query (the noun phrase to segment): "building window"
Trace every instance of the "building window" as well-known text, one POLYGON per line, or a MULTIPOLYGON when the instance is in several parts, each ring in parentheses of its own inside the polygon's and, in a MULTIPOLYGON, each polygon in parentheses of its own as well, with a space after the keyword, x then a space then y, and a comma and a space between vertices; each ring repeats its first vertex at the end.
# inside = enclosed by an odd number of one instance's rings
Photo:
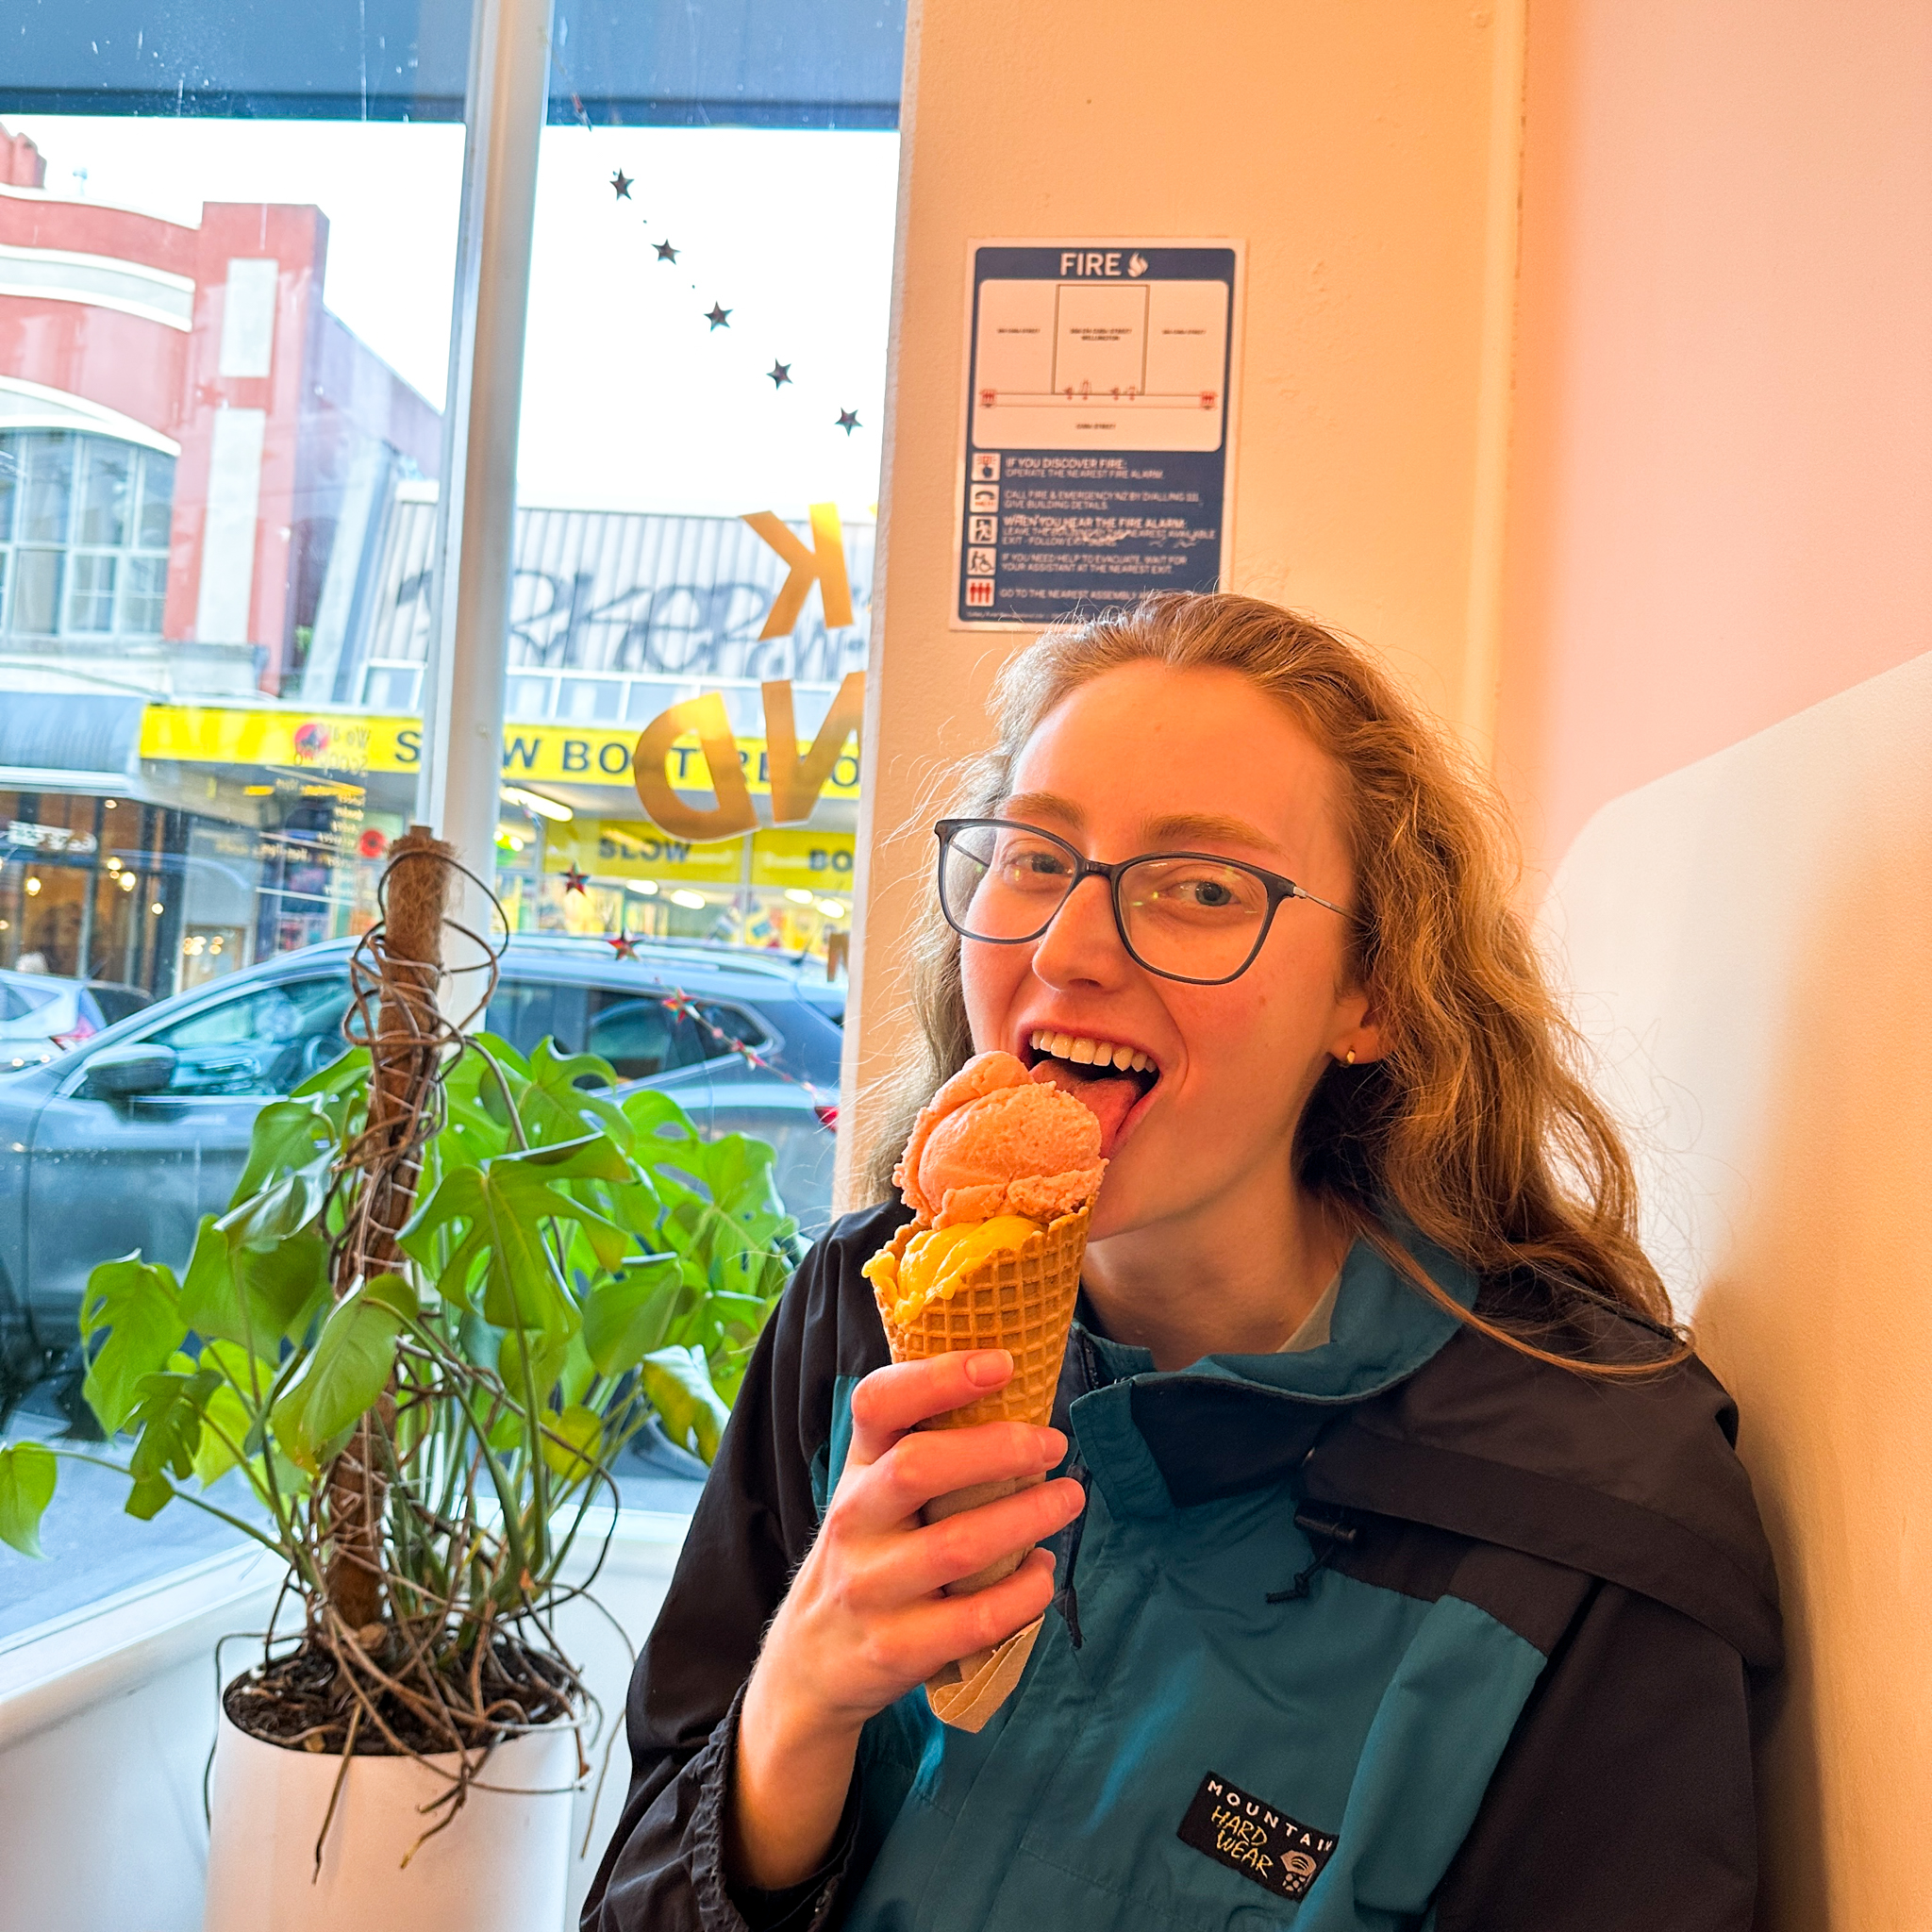
POLYGON ((105 437, 61 431, 22 431, 0 435, 0 631, 26 638, 159 638, 164 602, 175 461, 166 455, 105 437))

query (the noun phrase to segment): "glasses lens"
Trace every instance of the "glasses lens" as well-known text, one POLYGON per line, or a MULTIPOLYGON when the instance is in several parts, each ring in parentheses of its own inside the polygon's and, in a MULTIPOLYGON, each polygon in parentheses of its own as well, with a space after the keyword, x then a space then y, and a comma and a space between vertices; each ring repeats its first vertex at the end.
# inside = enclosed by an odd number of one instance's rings
POLYGON ((959 828, 945 844, 941 872, 941 898, 948 921, 968 936, 993 941, 1032 938, 1048 924, 1070 891, 1075 861, 1071 850, 1051 838, 1022 826, 981 821, 959 828))
POLYGON ((1144 963, 1155 971, 1196 980, 1218 980, 1241 972, 1252 953, 1268 918, 1268 891, 1261 878, 1241 867, 1212 858, 1152 858, 1133 864, 1121 876, 1120 902, 1130 945, 1144 963))

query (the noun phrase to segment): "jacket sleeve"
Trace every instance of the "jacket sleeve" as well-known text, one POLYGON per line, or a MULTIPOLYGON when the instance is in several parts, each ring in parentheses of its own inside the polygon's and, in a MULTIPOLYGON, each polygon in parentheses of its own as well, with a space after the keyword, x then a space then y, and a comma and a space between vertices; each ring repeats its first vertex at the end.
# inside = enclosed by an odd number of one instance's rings
POLYGON ((823 1241, 808 1256, 754 1353, 658 1616, 634 1673, 626 1707, 633 1776, 620 1823, 588 1895, 580 1923, 584 1932, 748 1932, 818 1924, 831 1905, 846 1832, 825 1871, 786 1894, 732 1896, 723 1874, 723 1821, 739 1701, 765 1631, 816 1529, 809 1463, 827 1439, 835 1377, 840 1259, 836 1244, 823 1241))
POLYGON ((1748 1676, 1738 1652, 1691 1618, 1615 1585, 1600 1584, 1578 1610, 1517 1724, 1472 1827, 1437 1892, 1434 1932, 1619 1932, 1639 1924, 1648 1932, 1751 1932, 1757 1887, 1756 1828, 1748 1676))

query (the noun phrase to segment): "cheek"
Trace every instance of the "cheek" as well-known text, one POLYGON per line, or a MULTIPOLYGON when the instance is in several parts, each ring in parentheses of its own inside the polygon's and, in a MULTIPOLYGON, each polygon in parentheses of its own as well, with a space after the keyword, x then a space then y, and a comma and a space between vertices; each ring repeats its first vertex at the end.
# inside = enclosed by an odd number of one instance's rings
POLYGON ((1287 1051, 1283 1005, 1273 994, 1257 992, 1236 1000, 1224 1000, 1187 1015, 1177 1015, 1192 1065, 1204 1072, 1215 1087, 1235 1092, 1278 1082, 1280 1069, 1287 1051))
POLYGON ((1231 986, 1191 1002, 1186 1013, 1175 1013, 1196 1063, 1208 1073, 1215 1086, 1241 1091, 1281 1089, 1319 1049, 1333 1011, 1334 988, 1318 961, 1284 961, 1265 974, 1257 967, 1231 986))
POLYGON ((1026 976, 1030 947, 963 944, 960 958, 962 993, 975 1051, 982 1052, 1006 1045, 1007 1023, 1022 982, 1026 976))

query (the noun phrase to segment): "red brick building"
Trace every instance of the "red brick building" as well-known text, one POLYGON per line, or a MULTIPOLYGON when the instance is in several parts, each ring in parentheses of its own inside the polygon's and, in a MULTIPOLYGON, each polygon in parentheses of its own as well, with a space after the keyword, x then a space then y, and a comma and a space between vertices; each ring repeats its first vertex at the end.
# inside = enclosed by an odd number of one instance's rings
POLYGON ((433 477, 440 452, 440 413, 355 337, 323 304, 329 224, 318 208, 206 203, 198 227, 48 192, 34 143, 0 128, 0 663, 8 688, 143 690, 163 694, 279 692, 298 675, 339 522, 359 461, 433 477))

